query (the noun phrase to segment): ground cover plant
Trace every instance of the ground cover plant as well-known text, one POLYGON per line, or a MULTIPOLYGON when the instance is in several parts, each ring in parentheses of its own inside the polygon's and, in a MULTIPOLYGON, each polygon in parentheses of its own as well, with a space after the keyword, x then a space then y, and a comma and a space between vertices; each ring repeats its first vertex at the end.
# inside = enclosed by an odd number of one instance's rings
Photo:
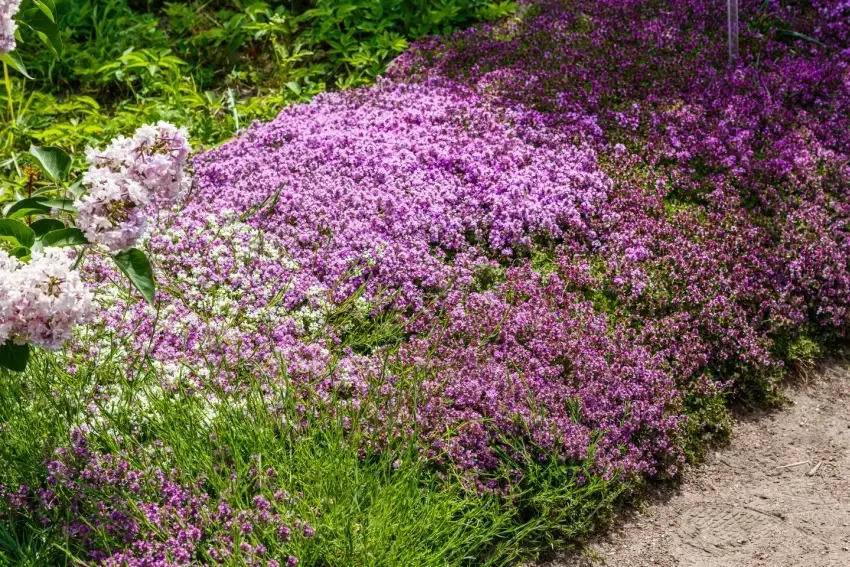
POLYGON ((156 268, 158 292, 152 306, 126 285, 113 265, 95 258, 82 268, 98 313, 60 354, 36 351, 25 375, 2 371, 1 457, 0 560, 13 564, 194 565, 500 565, 582 535, 605 518, 616 500, 651 477, 670 477, 728 428, 726 400, 766 401, 778 397, 778 381, 791 366, 803 367, 846 332, 850 291, 848 227, 850 159, 850 6, 839 0, 742 2, 741 59, 726 63, 723 2, 640 0, 534 0, 500 21, 421 40, 396 59, 374 85, 315 97, 312 103, 288 106, 269 123, 255 123, 234 140, 193 157, 194 183, 180 202, 145 209, 150 229, 140 244, 156 268))

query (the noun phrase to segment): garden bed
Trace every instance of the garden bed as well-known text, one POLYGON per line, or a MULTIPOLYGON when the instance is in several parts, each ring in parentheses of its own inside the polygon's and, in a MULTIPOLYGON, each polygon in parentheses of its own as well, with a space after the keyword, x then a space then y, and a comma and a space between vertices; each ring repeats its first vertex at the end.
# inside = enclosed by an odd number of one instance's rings
POLYGON ((97 288, 101 315, 63 356, 39 354, 24 377, 0 373, 6 403, 0 411, 5 509, 0 527, 0 558, 37 565, 88 562, 107 565, 458 565, 505 564, 561 541, 575 541, 607 518, 613 505, 651 478, 676 476, 687 459, 699 458, 707 443, 729 432, 728 398, 771 402, 787 369, 805 368, 845 332, 850 304, 850 9, 840 2, 742 2, 741 60, 727 64, 722 2, 540 0, 524 4, 509 20, 415 43, 374 86, 318 96, 194 159, 195 185, 182 205, 151 212, 156 229, 144 244, 157 269, 160 290, 153 308, 125 291, 108 265, 90 264, 86 275, 97 288))

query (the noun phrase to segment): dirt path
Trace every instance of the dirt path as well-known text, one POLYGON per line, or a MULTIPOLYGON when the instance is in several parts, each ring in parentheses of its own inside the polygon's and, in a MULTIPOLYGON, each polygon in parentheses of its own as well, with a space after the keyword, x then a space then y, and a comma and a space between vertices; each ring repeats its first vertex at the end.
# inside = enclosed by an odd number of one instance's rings
POLYGON ((793 404, 778 413, 738 416, 731 445, 714 452, 701 467, 687 471, 682 485, 653 491, 642 510, 627 512, 621 522, 589 544, 582 553, 543 564, 549 567, 585 566, 666 567, 850 567, 850 371, 833 364, 823 369, 816 379, 788 391, 793 404))

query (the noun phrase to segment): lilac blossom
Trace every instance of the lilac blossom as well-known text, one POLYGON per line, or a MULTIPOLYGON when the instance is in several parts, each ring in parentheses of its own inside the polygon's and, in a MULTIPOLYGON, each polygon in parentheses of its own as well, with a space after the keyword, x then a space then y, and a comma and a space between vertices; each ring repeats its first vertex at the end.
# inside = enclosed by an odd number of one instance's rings
POLYGON ((0 332, 0 339, 9 339, 20 344, 27 343, 49 349, 58 349, 71 338, 73 327, 89 321, 94 311, 93 295, 74 267, 75 257, 65 249, 47 249, 33 252, 29 263, 24 263, 0 250, 0 332))
POLYGON ((17 27, 14 17, 20 8, 21 0, 0 0, 0 56, 15 50, 16 45, 15 34, 17 27))
POLYGON ((184 194, 191 180, 185 171, 190 148, 186 131, 164 122, 153 125, 146 125, 139 128, 131 138, 117 137, 103 150, 87 149, 87 156, 90 166, 82 180, 88 191, 77 202, 77 225, 86 235, 89 241, 103 246, 112 252, 119 252, 135 245, 143 233, 146 225, 146 206, 157 197, 168 203, 184 194))
POLYGON ((112 252, 118 252, 134 246, 144 231, 146 223, 144 208, 149 204, 149 190, 137 181, 123 174, 106 167, 92 167, 83 175, 83 181, 88 190, 75 204, 77 211, 76 223, 91 243, 102 245, 112 252))
POLYGON ((185 171, 189 154, 191 150, 188 140, 188 132, 183 128, 178 128, 169 123, 160 121, 156 124, 144 125, 138 128, 130 139, 119 135, 104 150, 87 149, 87 160, 96 168, 107 168, 141 184, 151 193, 167 200, 173 200, 184 193, 191 179, 185 171))
POLYGON ((15 273, 19 265, 17 258, 12 257, 4 250, 0 249, 0 344, 4 343, 11 335, 15 328, 15 304, 14 299, 18 293, 16 289, 12 286, 12 282, 16 280, 15 273))

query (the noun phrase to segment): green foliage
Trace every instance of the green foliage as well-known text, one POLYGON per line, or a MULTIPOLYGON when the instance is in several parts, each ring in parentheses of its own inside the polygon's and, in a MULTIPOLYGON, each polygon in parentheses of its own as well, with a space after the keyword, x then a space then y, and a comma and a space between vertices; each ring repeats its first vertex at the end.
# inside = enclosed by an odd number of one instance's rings
POLYGON ((6 219, 0 218, 0 240, 4 240, 8 242, 14 247, 24 247, 31 248, 34 244, 36 236, 33 230, 23 223, 13 219, 6 219))
POLYGON ((19 27, 39 40, 42 47, 55 57, 59 57, 63 50, 63 43, 59 31, 57 9, 54 0, 28 0, 22 3, 20 11, 16 18, 19 27))
POLYGON ((72 161, 71 157, 59 148, 31 146, 29 152, 33 156, 35 157, 44 172, 52 181, 57 182, 64 181, 69 173, 72 161))
MULTIPOLYGON (((151 264, 146 255, 141 251, 135 248, 131 248, 120 252, 113 257, 116 264, 119 268, 128 278, 133 285, 142 295, 148 303, 153 304, 155 293, 155 283, 153 271, 151 264)), ((83 237, 80 233, 79 237, 83 237)))
POLYGON ((683 428, 683 446, 685 454, 690 462, 697 462, 701 461, 712 444, 721 443, 729 439, 732 429, 732 417, 726 405, 726 397, 720 392, 704 395, 689 395, 685 400, 685 407, 687 418, 683 428))
POLYGON ((784 359, 793 365, 799 370, 806 369, 811 370, 814 366, 815 362, 823 357, 824 353, 823 343, 824 339, 802 333, 794 337, 778 341, 780 353, 784 359))
POLYGON ((28 344, 20 345, 16 344, 9 339, 0 345, 0 368, 4 368, 16 372, 21 372, 25 370, 30 356, 30 348, 28 344))

